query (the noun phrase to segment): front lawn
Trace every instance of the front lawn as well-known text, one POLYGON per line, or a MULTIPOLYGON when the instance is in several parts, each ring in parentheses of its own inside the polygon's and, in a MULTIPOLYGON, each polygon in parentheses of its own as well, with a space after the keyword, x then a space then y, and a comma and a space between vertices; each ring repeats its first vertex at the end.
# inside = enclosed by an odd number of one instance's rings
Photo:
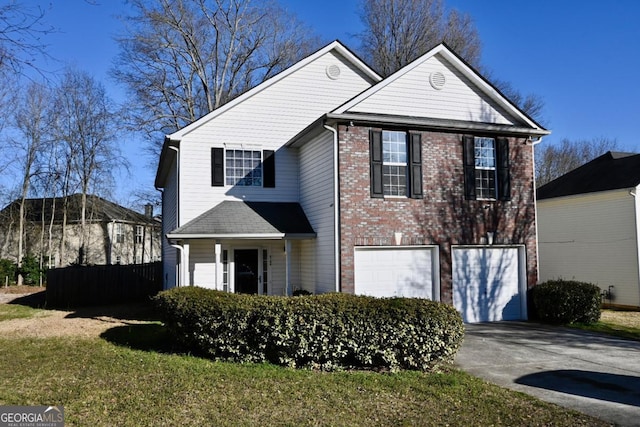
POLYGON ((575 324, 571 326, 581 329, 590 331, 603 333, 627 339, 640 340, 640 311, 630 311, 606 309, 602 311, 600 321, 593 324, 575 324))
POLYGON ((27 306, 10 304, 0 304, 0 321, 13 319, 24 318, 30 318, 39 314, 43 312, 42 310, 35 309, 27 306))
POLYGON ((497 387, 452 368, 438 373, 401 372, 396 374, 369 372, 339 372, 331 373, 288 369, 266 364, 261 365, 222 363, 191 356, 172 353, 163 327, 157 323, 114 327, 98 338, 56 337, 44 338, 23 338, 0 337, 0 405, 64 405, 67 426, 219 425, 224 426, 251 425, 363 425, 416 426, 465 425, 598 426, 607 423, 549 404, 523 394, 497 387))

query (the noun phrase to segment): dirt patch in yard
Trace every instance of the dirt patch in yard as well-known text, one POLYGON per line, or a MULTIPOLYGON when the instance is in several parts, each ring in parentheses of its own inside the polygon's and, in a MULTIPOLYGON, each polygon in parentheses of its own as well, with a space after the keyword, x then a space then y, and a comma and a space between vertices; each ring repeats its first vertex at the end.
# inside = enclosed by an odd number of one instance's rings
POLYGON ((611 310, 607 309, 602 311, 600 321, 607 323, 614 324, 631 328, 635 328, 640 329, 640 311, 627 311, 611 310))
MULTIPOLYGON (((39 310, 33 317, 7 320, 0 322, 0 336, 36 337, 34 338, 49 337, 74 336, 85 337, 98 337, 107 330, 117 326, 136 325, 145 324, 156 320, 151 303, 133 303, 109 306, 90 307, 67 311, 63 310, 39 310)), ((32 305, 28 302, 40 300, 43 295, 39 295, 38 292, 44 292, 42 288, 22 287, 35 291, 27 293, 11 292, 2 292, 11 287, 0 290, 0 304, 11 304, 32 305)))

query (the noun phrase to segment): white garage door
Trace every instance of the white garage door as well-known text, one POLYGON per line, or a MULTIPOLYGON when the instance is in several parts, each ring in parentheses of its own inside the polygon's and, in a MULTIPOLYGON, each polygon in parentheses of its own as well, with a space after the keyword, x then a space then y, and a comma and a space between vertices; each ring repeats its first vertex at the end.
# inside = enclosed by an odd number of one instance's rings
POLYGON ((434 299, 434 273, 433 263, 435 250, 431 247, 382 248, 378 247, 356 247, 354 253, 354 285, 356 294, 380 297, 416 297, 434 299))
POLYGON ((525 287, 524 269, 520 268, 519 254, 524 248, 453 248, 452 252, 453 262, 453 300, 455 308, 462 313, 464 321, 469 323, 478 322, 525 319, 526 315, 523 296, 525 287))

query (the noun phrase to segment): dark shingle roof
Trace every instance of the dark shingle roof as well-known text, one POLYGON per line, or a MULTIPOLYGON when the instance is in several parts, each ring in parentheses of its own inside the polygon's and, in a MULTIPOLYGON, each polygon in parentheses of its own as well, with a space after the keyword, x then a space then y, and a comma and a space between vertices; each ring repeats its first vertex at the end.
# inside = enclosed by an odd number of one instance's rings
MULTIPOLYGON (((151 218, 102 198, 94 195, 87 195, 86 214, 86 220, 93 222, 108 222, 113 221, 128 222, 140 224, 156 224, 157 220, 151 218)), ((25 214, 27 221, 38 222, 42 220, 43 209, 45 219, 48 223, 53 213, 55 222, 60 222, 63 218, 63 204, 64 200, 61 196, 54 198, 30 198, 25 200, 25 214)), ((77 222, 81 220, 81 194, 74 194, 67 197, 68 208, 67 209, 67 222, 77 222)), ((0 215, 6 217, 10 216, 17 217, 19 212, 20 200, 15 200, 1 211, 0 215)))
POLYGON ((634 187, 640 183, 640 154, 632 153, 612 152, 610 151, 593 160, 569 172, 537 189, 537 196, 539 200, 557 197, 634 187))
POLYGON ((314 237, 315 233, 308 220, 301 206, 297 203, 257 202, 224 201, 211 209, 168 234, 172 236, 179 235, 199 236, 203 237, 221 235, 271 235, 275 234, 298 235, 314 237))

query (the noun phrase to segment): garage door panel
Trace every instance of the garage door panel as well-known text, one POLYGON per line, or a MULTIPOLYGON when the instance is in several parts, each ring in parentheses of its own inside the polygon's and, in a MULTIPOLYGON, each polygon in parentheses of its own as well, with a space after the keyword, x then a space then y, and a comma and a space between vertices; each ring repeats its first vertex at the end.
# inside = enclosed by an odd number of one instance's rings
POLYGON ((366 295, 380 297, 411 297, 432 298, 433 277, 432 266, 432 248, 356 248, 354 255, 355 294, 366 295))
POLYGON ((465 322, 497 321, 502 320, 514 320, 523 318, 520 289, 520 274, 518 248, 460 248, 452 250, 453 264, 453 295, 454 305, 461 313, 465 322))

